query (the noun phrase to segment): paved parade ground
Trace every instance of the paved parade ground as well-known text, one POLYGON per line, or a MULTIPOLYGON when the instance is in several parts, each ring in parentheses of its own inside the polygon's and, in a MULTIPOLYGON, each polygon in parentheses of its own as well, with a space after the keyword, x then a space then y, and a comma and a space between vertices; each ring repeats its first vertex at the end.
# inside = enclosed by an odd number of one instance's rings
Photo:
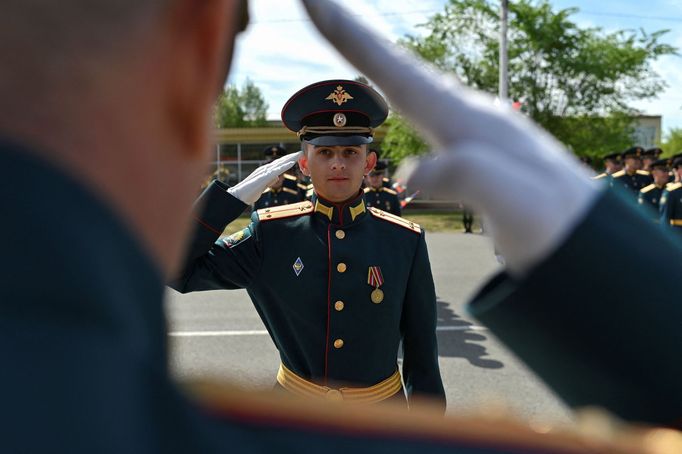
MULTIPOLYGON (((489 239, 478 234, 468 235, 461 233, 426 233, 438 298, 439 311, 438 332, 440 364, 447 397, 449 412, 457 412, 485 405, 497 405, 503 403, 515 414, 528 419, 550 422, 569 422, 569 413, 565 406, 485 329, 465 312, 466 299, 498 268, 489 239)), ((279 362, 277 353, 245 291, 212 291, 183 295, 168 289, 168 303, 170 318, 172 367, 180 378, 211 377, 236 381, 245 386, 271 388, 274 383, 279 362)))

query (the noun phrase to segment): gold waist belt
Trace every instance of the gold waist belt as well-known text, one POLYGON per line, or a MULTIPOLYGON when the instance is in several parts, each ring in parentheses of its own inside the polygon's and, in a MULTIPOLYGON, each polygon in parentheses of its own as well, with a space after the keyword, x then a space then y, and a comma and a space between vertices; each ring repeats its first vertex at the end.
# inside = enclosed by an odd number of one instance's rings
POLYGON ((682 219, 671 219, 670 221, 670 225, 677 226, 682 226, 682 219))
POLYGON ((302 378, 287 368, 281 363, 277 376, 277 380, 280 385, 291 393, 302 397, 315 398, 324 398, 335 401, 348 401, 356 403, 374 403, 382 401, 394 395, 402 389, 401 378, 400 374, 398 370, 388 378, 372 386, 363 388, 344 387, 336 389, 325 386, 318 385, 302 378))

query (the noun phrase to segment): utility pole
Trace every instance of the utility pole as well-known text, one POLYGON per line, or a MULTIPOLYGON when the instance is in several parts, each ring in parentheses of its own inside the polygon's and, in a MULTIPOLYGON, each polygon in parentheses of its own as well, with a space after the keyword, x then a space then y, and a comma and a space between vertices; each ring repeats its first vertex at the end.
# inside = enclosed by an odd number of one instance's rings
POLYGON ((507 33, 508 11, 508 0, 501 0, 500 23, 500 38, 499 61, 499 84, 498 95, 501 102, 508 102, 508 50, 507 33))

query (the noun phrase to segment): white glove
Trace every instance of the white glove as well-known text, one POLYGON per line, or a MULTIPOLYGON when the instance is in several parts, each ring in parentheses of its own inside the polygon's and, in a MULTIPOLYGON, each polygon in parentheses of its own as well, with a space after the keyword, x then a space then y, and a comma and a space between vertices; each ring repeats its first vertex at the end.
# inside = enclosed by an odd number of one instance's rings
POLYGON ((286 155, 259 167, 242 181, 236 185, 228 189, 228 192, 243 202, 250 205, 256 202, 262 194, 265 189, 275 183, 280 175, 294 166, 303 153, 302 150, 298 152, 286 155))
POLYGON ((409 178, 409 184, 438 196, 461 200, 485 216, 500 253, 504 256, 510 272, 517 276, 522 275, 556 249, 584 217, 599 193, 599 184, 590 179, 587 171, 556 140, 525 117, 503 104, 494 102, 493 98, 465 87, 451 76, 441 73, 397 46, 376 35, 336 4, 328 0, 302 0, 316 26, 344 57, 378 86, 398 110, 439 150, 430 157, 412 162, 399 173, 409 178))

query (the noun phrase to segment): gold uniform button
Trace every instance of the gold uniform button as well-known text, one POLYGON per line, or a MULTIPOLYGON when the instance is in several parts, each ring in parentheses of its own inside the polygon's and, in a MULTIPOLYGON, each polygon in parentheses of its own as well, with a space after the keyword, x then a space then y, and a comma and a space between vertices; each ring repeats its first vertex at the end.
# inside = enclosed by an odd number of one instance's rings
POLYGON ((339 349, 343 347, 344 343, 345 342, 341 339, 336 339, 334 342, 334 347, 337 349, 339 349))
POLYGON ((342 262, 337 265, 337 271, 341 273, 343 273, 346 271, 347 267, 345 263, 342 262))
POLYGON ((341 240, 345 238, 346 235, 344 231, 342 230, 337 230, 335 233, 336 238, 341 240))
POLYGON ((343 310, 345 306, 343 301, 336 301, 334 306, 336 311, 341 311, 343 310))

